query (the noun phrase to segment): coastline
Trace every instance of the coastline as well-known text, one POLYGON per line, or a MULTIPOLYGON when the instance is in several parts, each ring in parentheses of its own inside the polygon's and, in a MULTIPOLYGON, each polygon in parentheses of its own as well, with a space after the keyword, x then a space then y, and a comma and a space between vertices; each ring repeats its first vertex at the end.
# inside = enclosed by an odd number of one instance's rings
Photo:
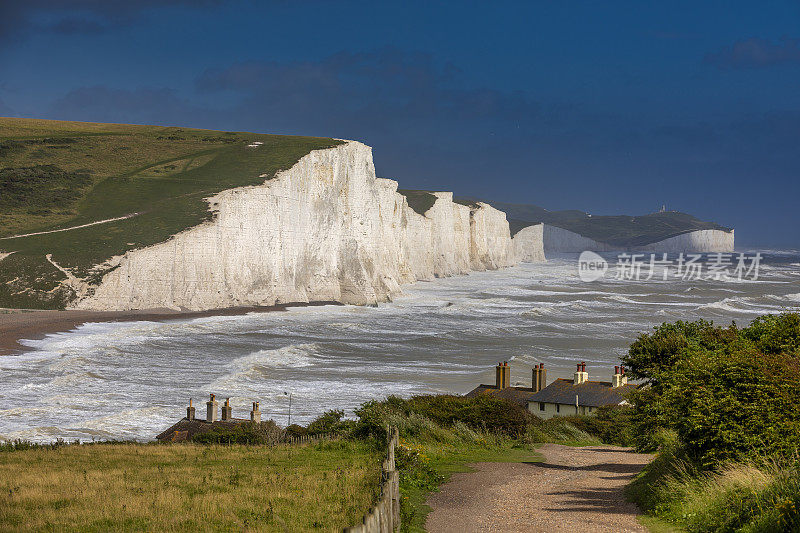
POLYGON ((293 307, 310 307, 328 305, 344 305, 333 301, 291 303, 268 306, 236 307, 197 311, 182 311, 167 309, 159 309, 124 311, 53 310, 0 309, 0 356, 11 356, 30 350, 18 342, 24 339, 40 339, 49 334, 71 331, 83 324, 93 322, 160 321, 187 319, 214 316, 233 316, 251 313, 264 313, 285 311, 293 307))

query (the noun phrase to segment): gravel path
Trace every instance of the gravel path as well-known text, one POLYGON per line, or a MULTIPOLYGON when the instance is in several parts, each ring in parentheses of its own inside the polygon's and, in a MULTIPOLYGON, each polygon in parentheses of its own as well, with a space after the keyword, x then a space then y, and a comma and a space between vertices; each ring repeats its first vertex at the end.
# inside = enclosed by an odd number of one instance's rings
POLYGON ((431 532, 475 532, 479 531, 506 532, 647 532, 636 520, 637 507, 624 499, 623 488, 651 459, 650 455, 633 453, 629 449, 606 446, 575 447, 547 444, 537 450, 545 457, 542 463, 479 463, 474 465, 475 472, 454 474, 439 492, 430 495, 427 502, 433 509, 426 520, 426 529, 431 532))

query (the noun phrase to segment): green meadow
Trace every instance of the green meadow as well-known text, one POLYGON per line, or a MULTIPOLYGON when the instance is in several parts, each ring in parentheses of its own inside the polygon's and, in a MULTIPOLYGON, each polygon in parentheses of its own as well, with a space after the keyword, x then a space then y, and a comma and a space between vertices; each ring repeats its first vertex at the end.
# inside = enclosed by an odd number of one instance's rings
POLYGON ((61 308, 70 297, 69 290, 59 286, 65 275, 45 258, 50 253, 53 261, 78 277, 103 276, 103 268, 94 268, 112 256, 167 240, 172 235, 199 224, 212 216, 204 199, 226 189, 263 183, 281 170, 287 169, 312 150, 330 147, 340 142, 329 138, 272 135, 165 127, 86 123, 0 118, 0 252, 15 252, 0 262, 0 307, 35 308, 61 308), (116 218, 122 219, 70 230, 15 238, 7 237, 68 228, 116 218), (263 143, 257 147, 247 147, 254 142, 263 143))

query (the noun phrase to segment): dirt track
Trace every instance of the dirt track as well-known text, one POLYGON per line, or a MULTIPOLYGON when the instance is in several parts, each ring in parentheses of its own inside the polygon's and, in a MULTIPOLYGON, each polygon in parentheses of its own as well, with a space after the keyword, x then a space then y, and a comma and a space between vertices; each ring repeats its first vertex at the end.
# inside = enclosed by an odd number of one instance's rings
POLYGON ((426 520, 426 529, 431 532, 466 532, 481 531, 504 532, 643 532, 648 531, 636 521, 637 509, 634 504, 624 501, 623 488, 650 460, 652 456, 633 453, 628 449, 605 446, 598 446, 577 448, 551 444, 547 444, 537 450, 545 457, 542 463, 479 463, 474 465, 476 472, 454 474, 450 481, 429 497, 428 503, 433 509, 426 520))

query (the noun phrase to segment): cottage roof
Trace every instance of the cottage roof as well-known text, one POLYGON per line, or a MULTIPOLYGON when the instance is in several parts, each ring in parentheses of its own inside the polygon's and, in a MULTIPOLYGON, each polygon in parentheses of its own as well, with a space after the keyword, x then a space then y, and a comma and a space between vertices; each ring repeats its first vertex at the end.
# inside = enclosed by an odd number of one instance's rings
POLYGON ((163 442, 180 442, 190 440, 193 436, 211 431, 212 429, 221 427, 228 428, 233 428, 242 423, 251 422, 247 419, 233 419, 230 421, 215 421, 213 424, 201 419, 190 420, 183 418, 162 433, 156 436, 156 439, 163 442))
POLYGON ((529 399, 534 393, 533 388, 519 387, 508 387, 500 389, 493 385, 483 385, 483 383, 465 395, 468 397, 475 397, 481 394, 490 394, 497 397, 502 398, 525 407, 529 399))
POLYGON ((598 407, 609 405, 618 405, 625 400, 625 394, 636 387, 632 385, 624 385, 612 389, 612 382, 598 381, 587 381, 575 386, 573 380, 558 378, 542 390, 528 397, 528 402, 539 402, 575 405, 577 394, 579 406, 598 407))

